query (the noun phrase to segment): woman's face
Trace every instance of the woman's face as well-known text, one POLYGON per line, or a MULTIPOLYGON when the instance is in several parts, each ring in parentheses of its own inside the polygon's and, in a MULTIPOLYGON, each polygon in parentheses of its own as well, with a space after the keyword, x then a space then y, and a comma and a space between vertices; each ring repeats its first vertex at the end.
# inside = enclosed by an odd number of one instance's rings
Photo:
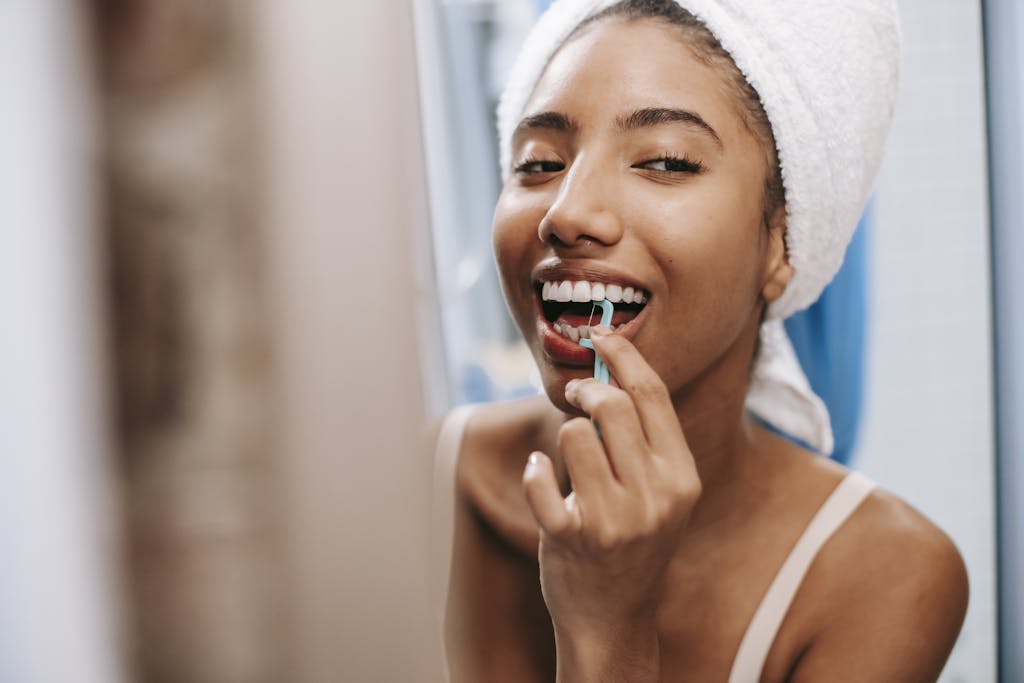
POLYGON ((675 396, 731 355, 743 366, 743 383, 750 360, 762 302, 778 297, 788 278, 780 224, 770 232, 764 225, 765 152, 740 115, 743 106, 725 74, 695 58, 679 29, 656 20, 630 21, 610 17, 586 27, 557 52, 538 83, 512 141, 512 171, 498 201, 494 218, 494 244, 504 292, 510 309, 539 366, 548 395, 557 406, 568 410, 563 393, 566 380, 591 375, 594 354, 575 341, 589 319, 592 305, 579 300, 632 293, 632 304, 620 298, 612 324, 633 342, 675 396), (571 291, 576 301, 560 301, 571 291))

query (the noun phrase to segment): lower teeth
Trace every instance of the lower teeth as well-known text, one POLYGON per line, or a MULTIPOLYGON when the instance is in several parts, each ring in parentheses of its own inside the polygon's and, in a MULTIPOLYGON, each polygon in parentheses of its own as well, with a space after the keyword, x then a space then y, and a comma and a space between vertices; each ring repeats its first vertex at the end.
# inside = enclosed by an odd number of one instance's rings
MULTIPOLYGON (((591 326, 584 326, 574 327, 564 323, 556 322, 553 325, 554 329, 561 335, 577 343, 581 338, 586 339, 590 339, 591 326)), ((622 325, 613 325, 612 329, 618 329, 622 325)))

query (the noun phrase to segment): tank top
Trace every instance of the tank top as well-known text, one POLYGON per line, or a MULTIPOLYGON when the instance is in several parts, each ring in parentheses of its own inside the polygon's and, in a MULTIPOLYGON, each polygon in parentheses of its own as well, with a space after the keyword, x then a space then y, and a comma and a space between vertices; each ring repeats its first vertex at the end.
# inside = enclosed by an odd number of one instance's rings
MULTIPOLYGON (((815 514, 795 544, 763 596, 742 638, 731 668, 729 683, 756 683, 760 680, 762 669, 779 628, 802 581, 818 552, 877 485, 863 474, 851 471, 841 481, 815 514)), ((455 466, 466 423, 473 406, 465 406, 451 412, 442 425, 435 453, 432 510, 435 539, 431 571, 435 618, 443 624, 453 546, 455 501, 455 466)), ((449 680, 446 659, 444 659, 445 680, 449 680)), ((444 643, 440 650, 444 658, 444 643)))

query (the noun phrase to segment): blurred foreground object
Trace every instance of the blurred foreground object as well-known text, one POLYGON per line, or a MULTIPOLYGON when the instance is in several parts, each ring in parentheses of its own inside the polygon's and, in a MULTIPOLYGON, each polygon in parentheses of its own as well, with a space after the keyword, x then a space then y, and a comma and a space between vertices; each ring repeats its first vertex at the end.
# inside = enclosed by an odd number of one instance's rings
POLYGON ((280 639, 274 617, 278 566, 272 538, 274 499, 270 484, 269 368, 266 361, 261 228, 252 209, 254 114, 245 28, 248 8, 226 0, 172 2, 115 0, 96 3, 105 114, 107 195, 112 274, 113 323, 128 552, 131 645, 139 679, 166 681, 279 681, 280 639))
POLYGON ((425 667, 434 649, 425 607, 429 461, 420 457, 419 440, 424 420, 411 242, 424 220, 409 8, 401 3, 242 2, 225 0, 110 0, 94 3, 101 52, 118 399, 127 521, 132 653, 140 681, 246 681, 431 680, 425 667))

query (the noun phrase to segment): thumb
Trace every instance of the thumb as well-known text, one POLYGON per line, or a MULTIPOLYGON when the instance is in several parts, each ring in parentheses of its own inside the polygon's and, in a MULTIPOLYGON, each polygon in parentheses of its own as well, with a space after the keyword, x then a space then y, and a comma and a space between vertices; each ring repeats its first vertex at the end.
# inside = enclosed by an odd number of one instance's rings
POLYGON ((522 486, 529 506, 534 516, 544 533, 557 539, 564 539, 577 528, 578 508, 567 503, 560 493, 552 462, 545 454, 538 451, 531 454, 523 474, 522 486))

